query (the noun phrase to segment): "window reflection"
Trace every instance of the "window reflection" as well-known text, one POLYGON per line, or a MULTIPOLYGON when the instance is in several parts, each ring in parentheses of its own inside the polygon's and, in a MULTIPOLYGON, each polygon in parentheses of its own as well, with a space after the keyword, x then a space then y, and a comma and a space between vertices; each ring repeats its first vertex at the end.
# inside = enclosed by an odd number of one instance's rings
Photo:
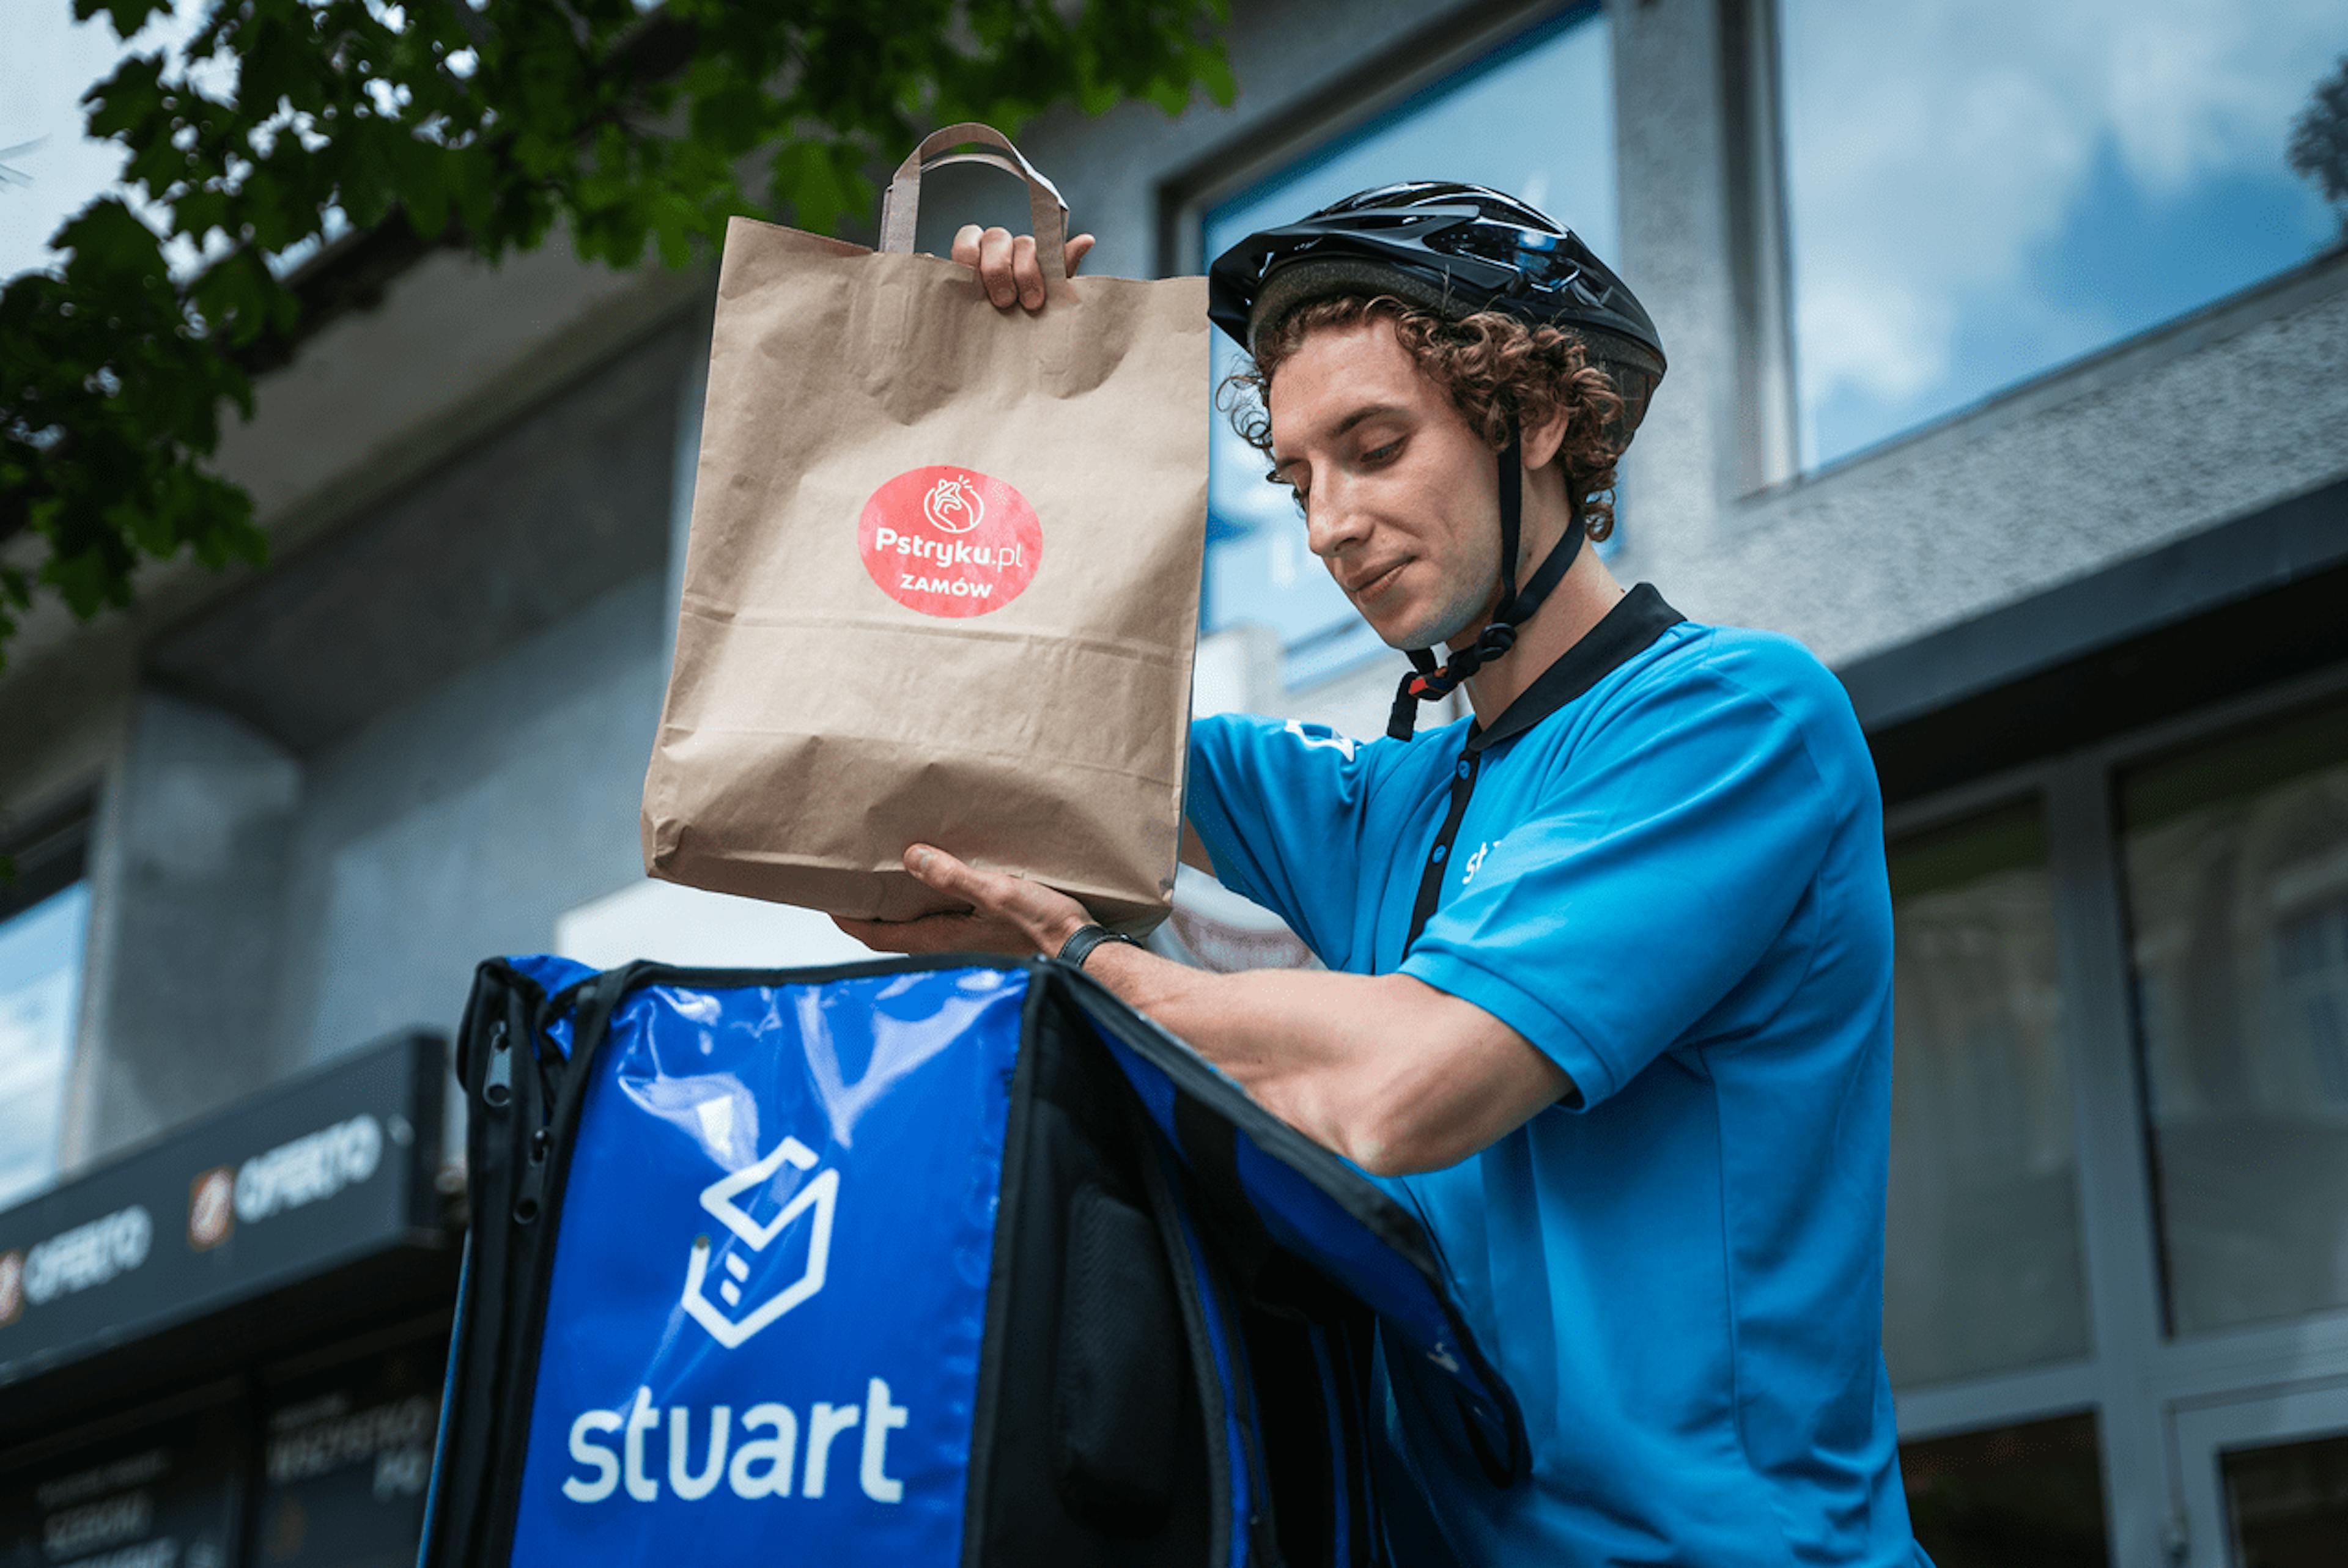
POLYGON ((1895 845, 1890 861, 1895 912, 1895 1031, 1891 1158, 1888 1208, 1885 1356, 1896 1385, 1910 1387, 2076 1357, 2088 1350, 2072 1111, 2062 1036, 2063 1012, 2044 829, 2038 804, 2031 802, 1895 845))
POLYGON ((2240 1568, 2337 1568, 2348 1539, 2348 1434, 2228 1451, 2220 1460, 2232 1542, 2232 1562, 2240 1568))
MULTIPOLYGON (((1544 25, 1471 67, 1406 101, 1350 136, 1309 155, 1209 210, 1203 222, 1203 251, 1209 261, 1258 229, 1287 222, 1354 191, 1402 179, 1433 179, 1485 184, 1515 194, 1573 229, 1604 259, 1617 257, 1611 48, 1604 15, 1592 6, 1544 25)), ((1270 625, 1282 636, 1290 686, 1311 685, 1377 653, 1382 646, 1306 547, 1303 522, 1285 488, 1265 483, 1265 461, 1218 416, 1210 446, 1209 549, 1205 582, 1205 630, 1212 631, 1246 621, 1270 625)), ((1217 387, 1241 363, 1240 351, 1217 333, 1211 364, 1217 387)))
POLYGON ((2348 1304, 2348 710, 2333 707, 2138 771, 2123 780, 2121 798, 2139 1030, 2151 1100, 2152 1133, 2173 1326, 2181 1334, 2348 1304))
POLYGON ((1787 183, 1803 466, 1830 462, 2298 264, 2338 241, 2341 228, 2319 191, 2288 162, 2292 123, 2348 43, 2348 15, 2335 0, 2264 0, 2257 5, 2200 0, 1783 0, 1779 6, 1787 183))
POLYGON ((1900 1448, 1902 1476, 1915 1534, 1938 1568, 2106 1568, 2109 1561, 2096 1419, 2088 1413, 1905 1443, 1900 1448))
POLYGON ((82 951, 88 900, 87 883, 77 882, 0 922, 0 1208, 45 1187, 56 1173, 65 1081, 79 1000, 82 951))

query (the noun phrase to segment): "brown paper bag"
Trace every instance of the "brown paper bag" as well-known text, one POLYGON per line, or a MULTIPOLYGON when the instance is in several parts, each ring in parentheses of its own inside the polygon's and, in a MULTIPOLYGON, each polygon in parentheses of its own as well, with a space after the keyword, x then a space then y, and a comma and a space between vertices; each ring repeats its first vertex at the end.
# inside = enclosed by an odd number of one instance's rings
POLYGON ((675 663, 645 785, 641 826, 647 872, 675 882, 861 917, 907 918, 944 906, 901 869, 901 850, 917 841, 1058 887, 1127 930, 1153 926, 1169 907, 1176 858, 1204 528, 1208 352, 1204 282, 1065 277, 1065 204, 997 131, 962 124, 931 136, 899 169, 884 203, 880 251, 736 218, 726 236, 675 663), (993 308, 968 268, 911 252, 921 173, 943 161, 983 161, 1025 178, 1051 302, 1037 315, 993 308), (970 141, 1004 152, 938 155, 970 141))

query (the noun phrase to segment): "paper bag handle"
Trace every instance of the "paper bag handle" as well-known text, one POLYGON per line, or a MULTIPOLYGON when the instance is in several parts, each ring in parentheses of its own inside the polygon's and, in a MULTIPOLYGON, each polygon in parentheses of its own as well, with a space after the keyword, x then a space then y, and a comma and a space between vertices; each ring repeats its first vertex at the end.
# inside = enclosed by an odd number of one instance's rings
POLYGON ((1036 244, 1039 267, 1047 283, 1066 281, 1066 203, 1055 186, 1025 159, 1008 138, 993 128, 974 121, 944 127, 926 137, 898 168, 882 199, 880 251, 909 254, 913 251, 922 176, 925 170, 953 163, 982 163, 1011 173, 1025 180, 1030 193, 1032 230, 1036 244), (999 149, 1001 152, 951 152, 946 149, 974 142, 999 149))

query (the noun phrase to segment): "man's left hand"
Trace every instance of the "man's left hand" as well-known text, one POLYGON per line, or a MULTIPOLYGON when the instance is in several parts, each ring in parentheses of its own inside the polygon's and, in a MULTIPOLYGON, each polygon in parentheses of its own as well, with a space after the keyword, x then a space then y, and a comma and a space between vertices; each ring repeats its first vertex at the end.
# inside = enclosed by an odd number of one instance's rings
POLYGON ((901 921, 862 920, 834 917, 836 926, 851 937, 875 950, 903 953, 979 952, 1020 957, 1057 954, 1071 935, 1092 919, 1082 904, 1028 878, 975 868, 942 850, 918 844, 906 850, 902 861, 908 872, 926 886, 971 907, 966 912, 944 912, 901 921))

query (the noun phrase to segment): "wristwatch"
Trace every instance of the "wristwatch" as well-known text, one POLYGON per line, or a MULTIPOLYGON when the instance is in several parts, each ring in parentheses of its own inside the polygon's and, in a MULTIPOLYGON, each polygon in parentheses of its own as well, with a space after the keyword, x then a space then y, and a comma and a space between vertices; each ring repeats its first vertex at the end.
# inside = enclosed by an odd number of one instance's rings
POLYGON ((1081 927, 1068 938, 1056 956, 1058 960, 1080 968, 1093 950, 1105 942, 1115 942, 1140 948, 1141 944, 1129 937, 1111 931, 1097 924, 1087 924, 1081 927))

